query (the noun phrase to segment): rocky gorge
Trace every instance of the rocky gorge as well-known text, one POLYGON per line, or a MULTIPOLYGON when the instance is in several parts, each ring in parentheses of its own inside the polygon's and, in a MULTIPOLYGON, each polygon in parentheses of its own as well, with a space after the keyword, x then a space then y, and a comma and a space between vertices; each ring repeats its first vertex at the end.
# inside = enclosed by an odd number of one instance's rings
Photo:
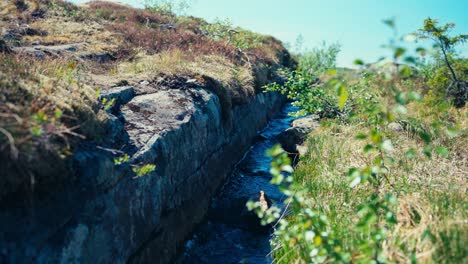
POLYGON ((63 192, 54 194, 51 199, 32 203, 29 208, 13 207, 1 211, 1 226, 27 225, 27 229, 16 229, 4 230, 0 238, 2 246, 1 253, 6 260, 13 263, 41 262, 82 263, 105 263, 111 260, 117 263, 129 262, 136 263, 148 262, 159 263, 168 263, 196 224, 202 220, 207 211, 211 199, 235 165, 256 139, 258 131, 264 127, 270 118, 282 108, 286 101, 282 96, 274 93, 260 93, 253 97, 245 104, 234 107, 228 119, 223 119, 221 105, 217 96, 208 90, 200 88, 173 90, 162 90, 155 93, 134 96, 133 87, 122 87, 103 95, 117 99, 121 108, 110 129, 115 141, 125 141, 134 148, 132 158, 133 163, 150 162, 157 165, 155 173, 136 179, 127 176, 129 168, 125 166, 115 166, 108 151, 90 147, 79 150, 74 155, 72 163, 75 170, 80 176, 78 181, 70 181, 63 192))

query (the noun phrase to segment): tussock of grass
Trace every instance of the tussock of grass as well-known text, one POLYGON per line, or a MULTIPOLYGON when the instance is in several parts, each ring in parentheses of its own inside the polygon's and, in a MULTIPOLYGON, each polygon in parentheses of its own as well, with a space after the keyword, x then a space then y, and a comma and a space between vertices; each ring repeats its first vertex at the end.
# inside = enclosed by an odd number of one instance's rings
MULTIPOLYGON (((23 190, 25 182, 32 181, 36 183, 25 187, 36 185, 44 187, 55 182, 68 175, 64 158, 72 152, 73 144, 77 139, 92 138, 101 132, 97 109, 97 97, 94 89, 79 82, 80 74, 76 62, 63 60, 49 60, 41 61, 12 54, 8 55, 0 54, 0 109, 1 113, 0 124, 0 154, 3 161, 0 166, 2 178, 0 182, 0 200, 4 196, 23 190)), ((37 191, 43 191, 39 187, 37 191)))
POLYGON ((249 67, 236 65, 224 57, 217 55, 208 55, 197 57, 193 59, 188 58, 183 51, 176 49, 154 55, 149 55, 139 54, 130 62, 124 62, 120 64, 114 74, 128 79, 132 78, 141 79, 150 79, 156 76, 185 76, 189 78, 200 76, 207 76, 219 82, 223 89, 226 89, 230 94, 234 104, 238 104, 242 103, 255 94, 254 79, 252 71, 249 67))

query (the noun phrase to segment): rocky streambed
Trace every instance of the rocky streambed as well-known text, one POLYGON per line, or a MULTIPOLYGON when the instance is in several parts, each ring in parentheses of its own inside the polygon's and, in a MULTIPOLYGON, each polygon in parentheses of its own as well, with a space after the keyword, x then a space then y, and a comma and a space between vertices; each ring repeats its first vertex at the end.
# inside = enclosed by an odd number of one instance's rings
POLYGON ((258 200, 260 191, 264 191, 268 198, 275 203, 281 203, 284 198, 281 192, 270 181, 271 177, 269 172, 271 159, 266 155, 266 151, 278 142, 293 148, 290 146, 301 142, 314 126, 313 118, 302 118, 294 122, 296 126, 290 127, 295 118, 287 114, 295 110, 289 103, 263 130, 259 135, 259 139, 249 150, 237 165, 224 186, 212 201, 206 220, 194 233, 191 239, 186 242, 185 250, 178 260, 178 264, 202 263, 211 264, 224 263, 271 263, 269 256, 271 232, 270 228, 261 226, 256 216, 247 210, 245 205, 249 199, 258 200))
POLYGON ((304 134, 302 130, 287 129, 293 120, 287 113, 292 110, 283 96, 275 93, 259 93, 229 108, 223 107, 222 100, 208 88, 196 86, 176 89, 151 88, 147 83, 136 87, 116 87, 105 93, 104 98, 117 100, 110 114, 106 141, 109 145, 102 146, 92 142, 81 144, 69 161, 70 169, 60 186, 50 186, 51 193, 24 200, 13 200, 0 203, 0 263, 172 263, 182 247, 188 245, 181 263, 228 263, 246 259, 253 263, 263 263, 269 250, 269 230, 259 226, 257 218, 244 208, 248 198, 255 198, 262 189, 273 201, 282 201, 281 194, 269 182, 269 159, 264 153, 280 138, 294 149, 297 133, 304 134), (141 178, 133 178, 130 165, 114 165, 116 147, 120 153, 128 153, 131 164, 156 163, 156 171, 141 178), (189 242, 184 243, 194 228, 204 221, 189 242))

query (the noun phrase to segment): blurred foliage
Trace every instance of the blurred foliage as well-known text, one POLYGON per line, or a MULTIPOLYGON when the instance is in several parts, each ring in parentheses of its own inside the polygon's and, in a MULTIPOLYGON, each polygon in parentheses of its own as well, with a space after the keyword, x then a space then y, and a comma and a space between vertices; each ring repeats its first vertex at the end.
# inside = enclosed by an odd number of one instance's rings
MULTIPOLYGON (((271 180, 287 198, 284 202, 283 212, 277 208, 262 209, 258 203, 250 202, 246 205, 260 216, 263 224, 275 224, 274 237, 271 243, 276 263, 368 263, 407 262, 416 263, 418 259, 417 251, 424 249, 432 227, 421 233, 408 235, 408 239, 402 239, 398 229, 402 226, 400 197, 414 187, 408 184, 410 173, 418 173, 422 164, 435 158, 446 159, 453 155, 443 143, 459 134, 458 124, 446 113, 452 106, 444 98, 428 92, 424 86, 432 82, 440 86, 451 73, 437 71, 448 68, 435 67, 432 75, 421 76, 430 72, 430 63, 422 67, 416 63, 421 60, 416 57, 395 37, 386 46, 392 52, 383 71, 376 71, 372 65, 358 59, 355 63, 361 67, 357 80, 343 80, 336 70, 314 66, 309 70, 302 68, 284 73, 287 80, 284 84, 270 84, 267 89, 285 93, 301 110, 302 114, 322 113, 326 107, 332 106, 339 115, 321 117, 340 117, 321 121, 329 134, 316 134, 310 140, 309 152, 301 160, 302 172, 293 173, 287 153, 276 145, 267 152, 274 159, 271 163, 271 180), (334 138, 343 134, 349 138, 356 150, 352 153, 342 153, 344 146, 335 146, 334 138), (346 181, 338 171, 348 165, 346 181), (411 147, 400 143, 405 140, 415 140, 411 147), (315 79, 316 68, 324 82, 315 79), (407 164, 412 161, 415 171, 407 164), (434 104, 433 98, 438 98, 439 102, 434 104), (317 178, 325 178, 317 184, 317 178), (396 131, 407 131, 398 135, 396 131)), ((460 250, 462 227, 449 235, 445 232, 430 236, 433 241, 429 242, 436 250, 432 250, 434 259, 459 262, 465 258, 460 250), (448 237, 456 239, 456 243, 449 242, 448 237), (451 250, 449 244, 457 245, 451 250)), ((334 58, 335 49, 325 49, 321 58, 334 58)), ((386 25, 396 32, 394 20, 384 20, 386 25)), ((427 51, 419 46, 414 53, 422 55, 427 51)), ((421 216, 414 213, 408 214, 417 221, 421 216)), ((310 63, 302 65, 324 65, 310 63)))

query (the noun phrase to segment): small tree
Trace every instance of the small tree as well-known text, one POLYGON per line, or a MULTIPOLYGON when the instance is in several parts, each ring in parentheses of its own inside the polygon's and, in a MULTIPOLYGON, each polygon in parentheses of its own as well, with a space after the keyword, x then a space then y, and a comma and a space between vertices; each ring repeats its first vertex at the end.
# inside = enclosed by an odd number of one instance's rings
POLYGON ((153 12, 158 13, 165 15, 171 16, 174 15, 185 15, 188 9, 190 8, 191 2, 190 0, 143 0, 143 4, 145 8, 153 12))
POLYGON ((439 48, 443 56, 444 61, 450 72, 453 83, 448 87, 447 91, 448 95, 455 97, 455 105, 459 107, 464 106, 468 98, 468 88, 466 82, 458 79, 457 75, 454 70, 450 61, 451 54, 453 54, 455 46, 461 43, 465 43, 468 39, 468 34, 462 34, 451 37, 449 35, 450 31, 455 27, 455 23, 448 23, 440 27, 437 19, 426 18, 424 22, 423 28, 419 29, 416 35, 421 39, 430 39, 434 41, 439 48))
POLYGON ((314 77, 318 77, 327 71, 336 67, 336 59, 341 49, 341 45, 338 43, 327 44, 326 42, 322 42, 321 46, 317 47, 310 51, 301 52, 298 56, 299 58, 299 69, 305 73, 310 75, 314 77))

